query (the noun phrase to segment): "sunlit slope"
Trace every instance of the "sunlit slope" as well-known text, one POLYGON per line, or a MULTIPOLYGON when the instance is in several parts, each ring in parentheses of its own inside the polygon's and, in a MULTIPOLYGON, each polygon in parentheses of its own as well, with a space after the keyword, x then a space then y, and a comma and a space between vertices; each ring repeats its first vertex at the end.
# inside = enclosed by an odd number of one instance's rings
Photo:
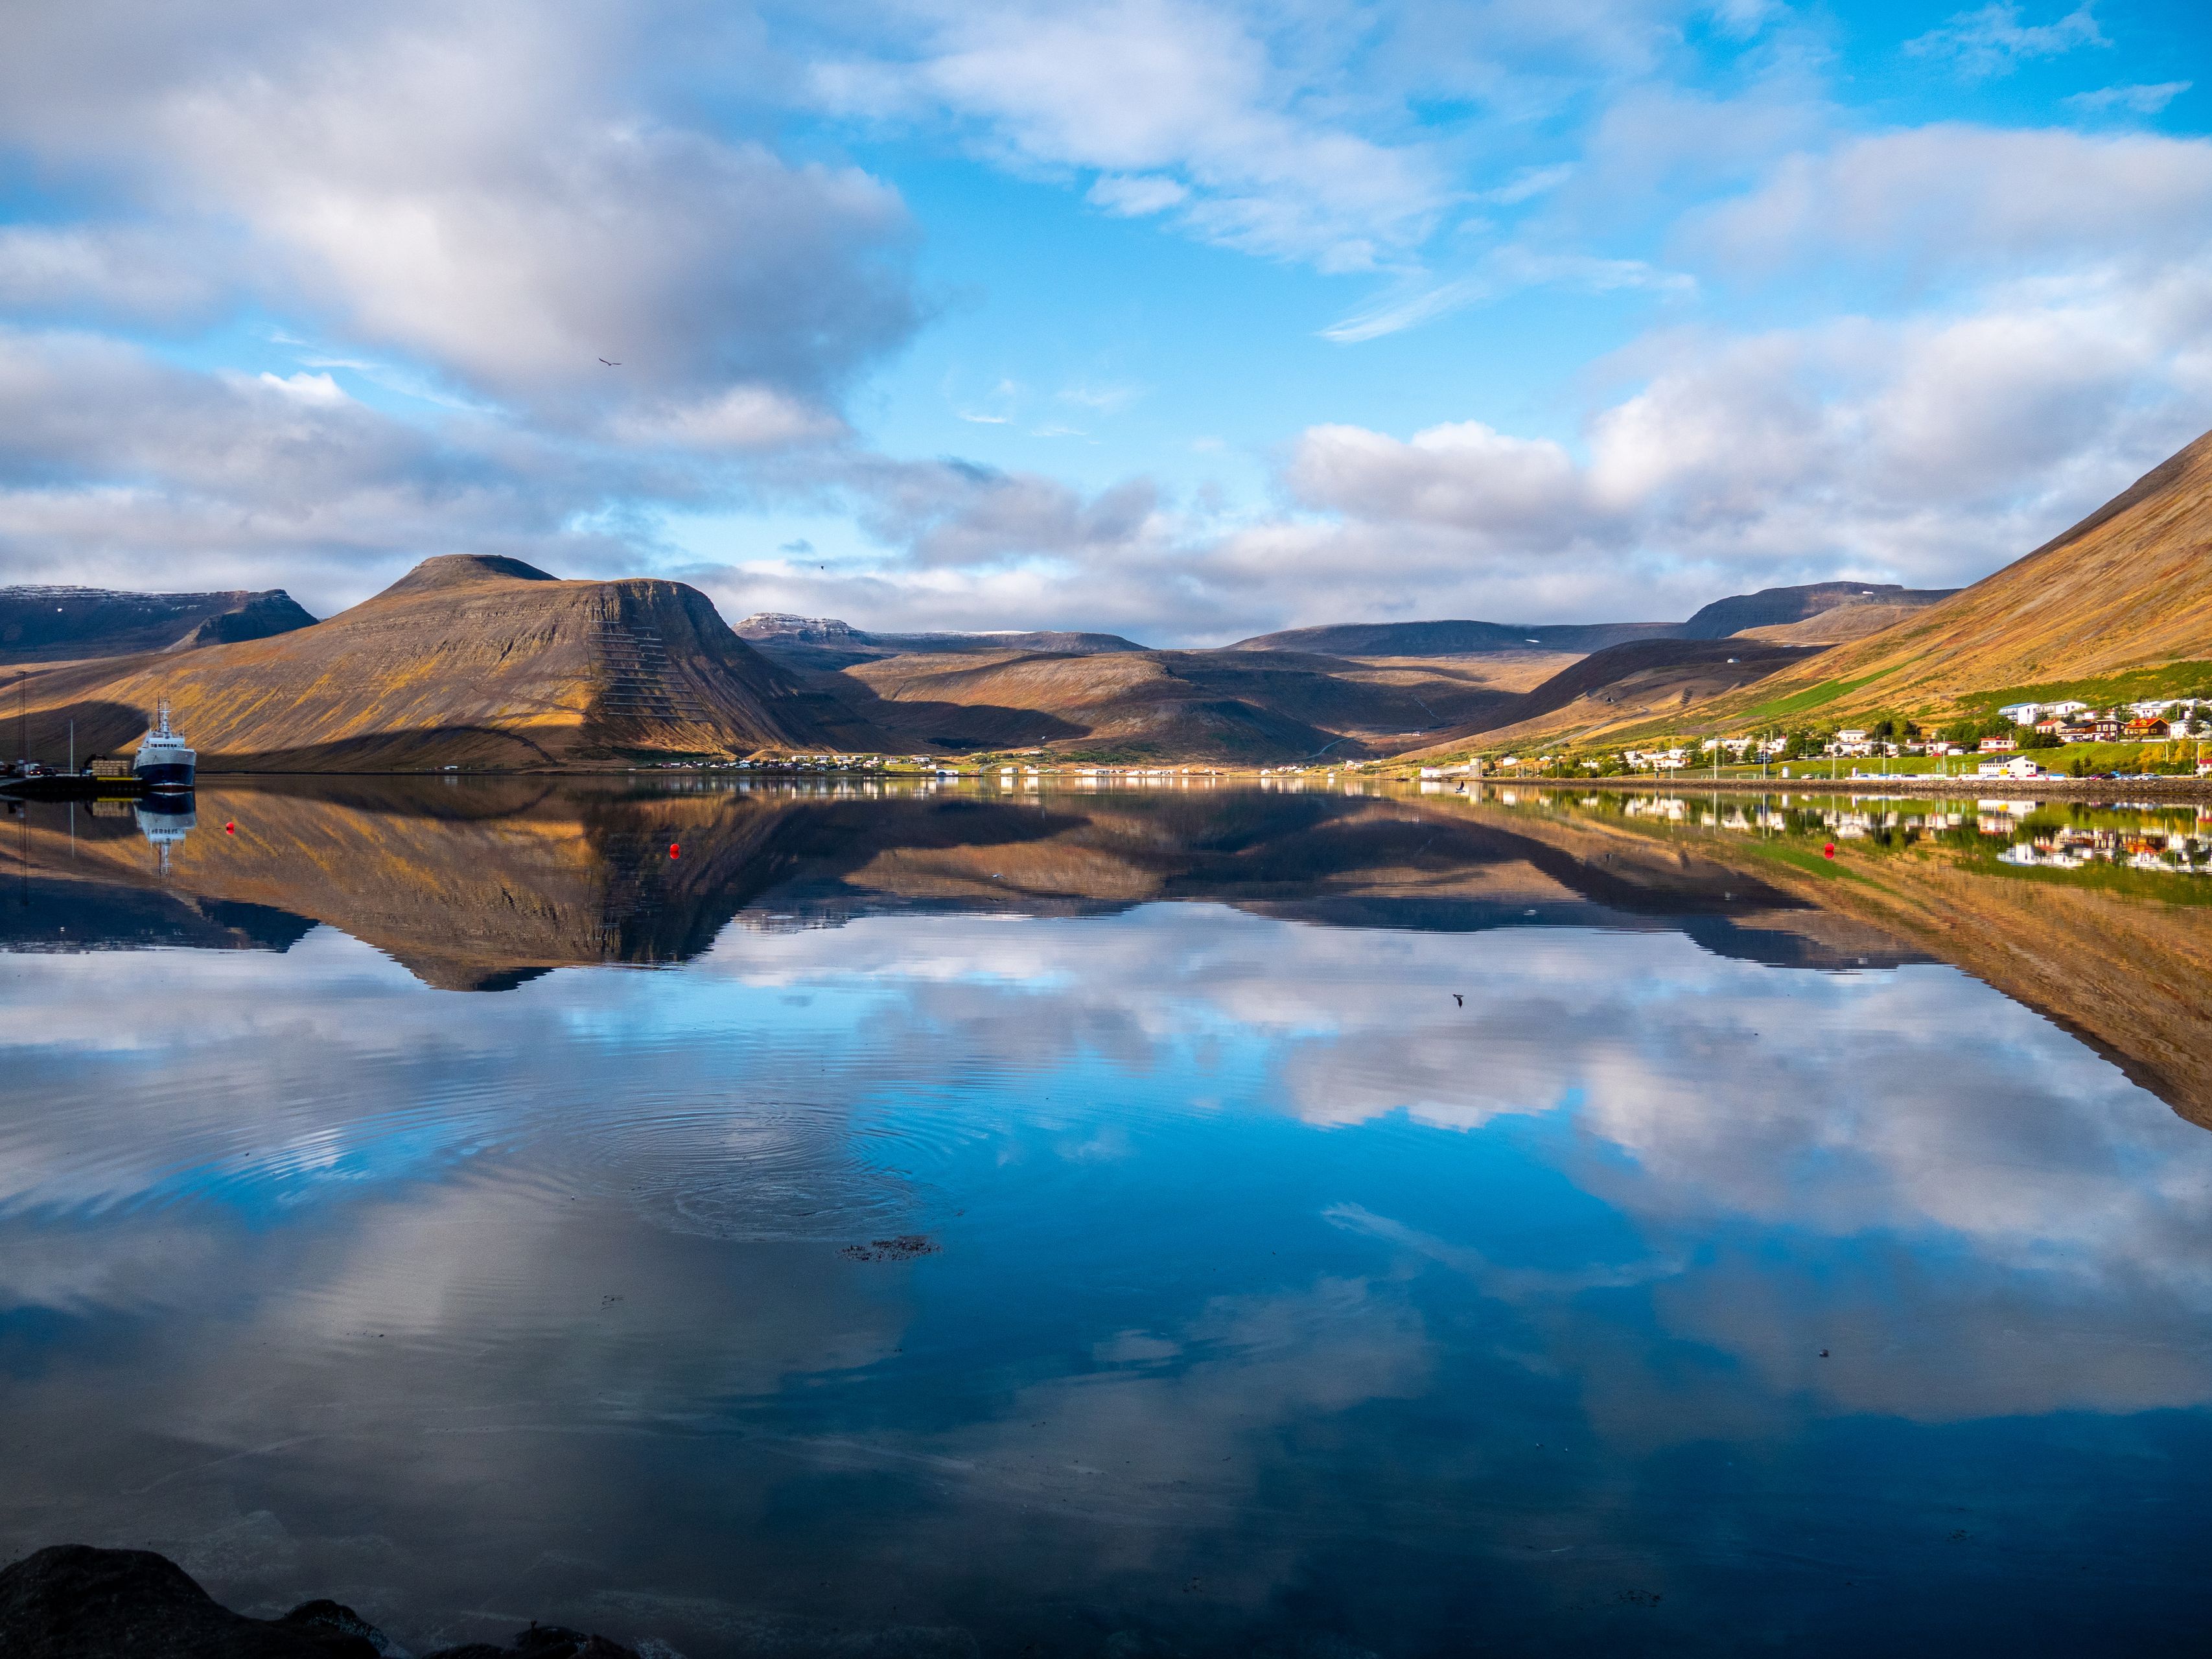
POLYGON ((1589 654, 1477 721, 1409 751, 1409 757, 1446 757, 1466 752, 1474 744, 1494 748, 1592 744, 1604 741, 1613 734, 1645 728, 1654 719, 1668 720, 1730 690, 1767 678, 1779 667, 1797 661, 1809 647, 1780 645, 1739 636, 1706 640, 1666 639, 1631 641, 1589 654))
POLYGON ((79 754, 129 744, 143 730, 143 711, 165 696, 207 770, 381 770, 454 765, 513 768, 611 762, 664 753, 735 753, 816 738, 815 700, 730 630, 702 593, 665 580, 561 581, 514 560, 454 556, 428 560, 392 587, 327 622, 276 636, 170 655, 71 665, 37 676, 25 690, 38 752, 55 755, 64 720, 76 720, 79 754))
POLYGON ((2208 433, 2065 532, 1971 587, 1872 635, 1842 645, 1699 712, 1719 720, 1773 706, 1814 708, 1824 716, 1878 708, 1912 712, 1943 709, 1980 694, 2094 678, 2172 662, 2212 659, 2212 434, 2208 433))

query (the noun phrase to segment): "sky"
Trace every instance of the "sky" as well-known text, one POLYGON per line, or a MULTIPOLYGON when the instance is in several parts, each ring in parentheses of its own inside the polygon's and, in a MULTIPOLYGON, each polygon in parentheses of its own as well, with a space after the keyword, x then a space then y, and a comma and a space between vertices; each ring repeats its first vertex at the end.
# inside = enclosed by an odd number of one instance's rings
POLYGON ((1162 645, 1218 643, 1285 626, 1459 617, 1526 623, 1674 619, 1723 594, 1819 579, 1960 586, 2027 552, 2212 425, 2212 21, 2201 0, 1802 4, 1782 0, 1331 0, 740 3, 444 0, 315 9, 274 0, 0 0, 11 49, 0 58, 0 580, 177 591, 282 586, 320 615, 359 601, 433 553, 505 553, 565 576, 668 575, 703 588, 732 621, 761 610, 842 617, 862 628, 1085 628, 1162 645))

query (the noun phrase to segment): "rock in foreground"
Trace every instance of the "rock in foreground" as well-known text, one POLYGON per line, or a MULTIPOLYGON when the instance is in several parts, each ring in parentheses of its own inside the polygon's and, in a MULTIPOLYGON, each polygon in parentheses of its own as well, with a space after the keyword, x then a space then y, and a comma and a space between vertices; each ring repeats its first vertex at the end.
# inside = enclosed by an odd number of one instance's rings
MULTIPOLYGON (((222 1607, 175 1564, 155 1553, 66 1545, 46 1547, 0 1571, 0 1654, 9 1659, 379 1659, 389 1645, 382 1633, 339 1603, 325 1600, 306 1602, 276 1620, 253 1620, 222 1607)), ((637 1659, 633 1652, 604 1638, 554 1626, 532 1626, 507 1648, 478 1643, 443 1650, 425 1659, 637 1659)))

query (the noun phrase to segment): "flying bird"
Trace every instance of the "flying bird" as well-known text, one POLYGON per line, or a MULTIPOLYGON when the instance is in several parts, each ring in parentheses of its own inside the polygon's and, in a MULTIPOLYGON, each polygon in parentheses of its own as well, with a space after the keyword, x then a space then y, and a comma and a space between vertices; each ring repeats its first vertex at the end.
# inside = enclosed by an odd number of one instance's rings
POLYGON ((598 359, 603 365, 611 367, 618 367, 623 365, 617 362, 601 357, 598 359))
POLYGON ((1454 994, 1455 1005, 1463 1007, 1464 1004, 1464 998, 1462 994, 1454 994))

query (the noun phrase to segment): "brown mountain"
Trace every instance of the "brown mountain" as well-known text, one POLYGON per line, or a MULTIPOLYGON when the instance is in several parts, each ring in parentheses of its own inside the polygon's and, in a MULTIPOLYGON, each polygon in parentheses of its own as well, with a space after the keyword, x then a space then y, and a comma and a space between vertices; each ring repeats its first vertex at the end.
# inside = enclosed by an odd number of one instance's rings
POLYGON ((1013 650, 1081 654, 1142 651, 1147 648, 1119 635, 1060 630, 948 631, 886 634, 858 629, 839 619, 807 617, 784 613, 763 612, 750 615, 734 626, 738 635, 757 645, 775 645, 787 649, 811 646, 860 656, 897 654, 902 653, 954 653, 1013 650))
MULTIPOLYGON (((1153 651, 1083 653, 1006 651, 846 658, 834 662, 770 648, 809 687, 840 702, 896 747, 962 750, 1036 745, 1165 759, 1261 763, 1324 754, 1345 757, 1400 749, 1413 733, 1460 724, 1522 688, 1529 671, 1521 664, 1342 659, 1284 652, 1153 651)), ((1531 653, 1538 677, 1560 659, 1531 653)))
POLYGON ((1673 716, 1724 693, 1765 680, 1784 667, 1820 652, 1820 647, 1778 644, 1748 636, 1717 639, 1637 640, 1592 653, 1459 730, 1423 744, 1419 755, 1450 753, 1478 739, 1485 747, 1589 740, 1610 730, 1673 716))
POLYGON ((315 619, 282 590, 184 593, 138 593, 65 586, 0 587, 0 663, 46 662, 117 656, 258 639, 313 625, 315 619))
POLYGON ((844 712, 811 696, 727 629, 704 594, 666 580, 563 581, 514 559, 451 556, 428 559, 384 592, 327 621, 265 639, 58 667, 34 674, 4 712, 28 711, 33 752, 58 758, 65 720, 75 720, 79 755, 129 745, 143 730, 144 711, 165 696, 206 770, 403 770, 448 765, 520 768, 592 764, 682 754, 742 754, 764 745, 815 742, 844 712))
POLYGON ((1940 711, 1976 694, 2085 679, 2167 663, 2212 659, 2212 433, 2184 448, 2087 518, 1990 576, 1877 633, 1779 672, 1754 691, 1723 701, 1711 713, 1724 719, 1768 702, 1802 696, 1826 718, 1864 710, 1940 711))
POLYGON ((1534 738, 1569 726, 1604 725, 1698 702, 1773 672, 1801 654, 1793 640, 1723 639, 1741 627, 1827 628, 1826 637, 1852 637, 1946 595, 1856 582, 1771 589, 1715 602, 1684 623, 1520 626, 1470 620, 1357 624, 1287 630, 1209 650, 1146 650, 1111 635, 912 635, 866 633, 834 620, 763 614, 739 627, 805 684, 899 746, 952 750, 1037 746, 1139 757, 1249 763, 1397 753, 1507 728, 1534 738))
POLYGON ((1847 613, 1887 613, 1880 626, 1951 597, 1958 589, 1915 590, 1892 584, 1832 582, 1765 589, 1753 593, 1728 597, 1704 606, 1674 630, 1676 638, 1716 640, 1749 633, 1803 629, 1847 613))
POLYGON ((1281 651, 1340 657, 1395 657, 1460 656, 1527 651, 1588 653, 1632 640, 1672 635, 1681 625, 1660 623, 1522 625, 1468 620, 1443 620, 1400 623, 1323 625, 1249 637, 1225 648, 1241 651, 1281 651))

